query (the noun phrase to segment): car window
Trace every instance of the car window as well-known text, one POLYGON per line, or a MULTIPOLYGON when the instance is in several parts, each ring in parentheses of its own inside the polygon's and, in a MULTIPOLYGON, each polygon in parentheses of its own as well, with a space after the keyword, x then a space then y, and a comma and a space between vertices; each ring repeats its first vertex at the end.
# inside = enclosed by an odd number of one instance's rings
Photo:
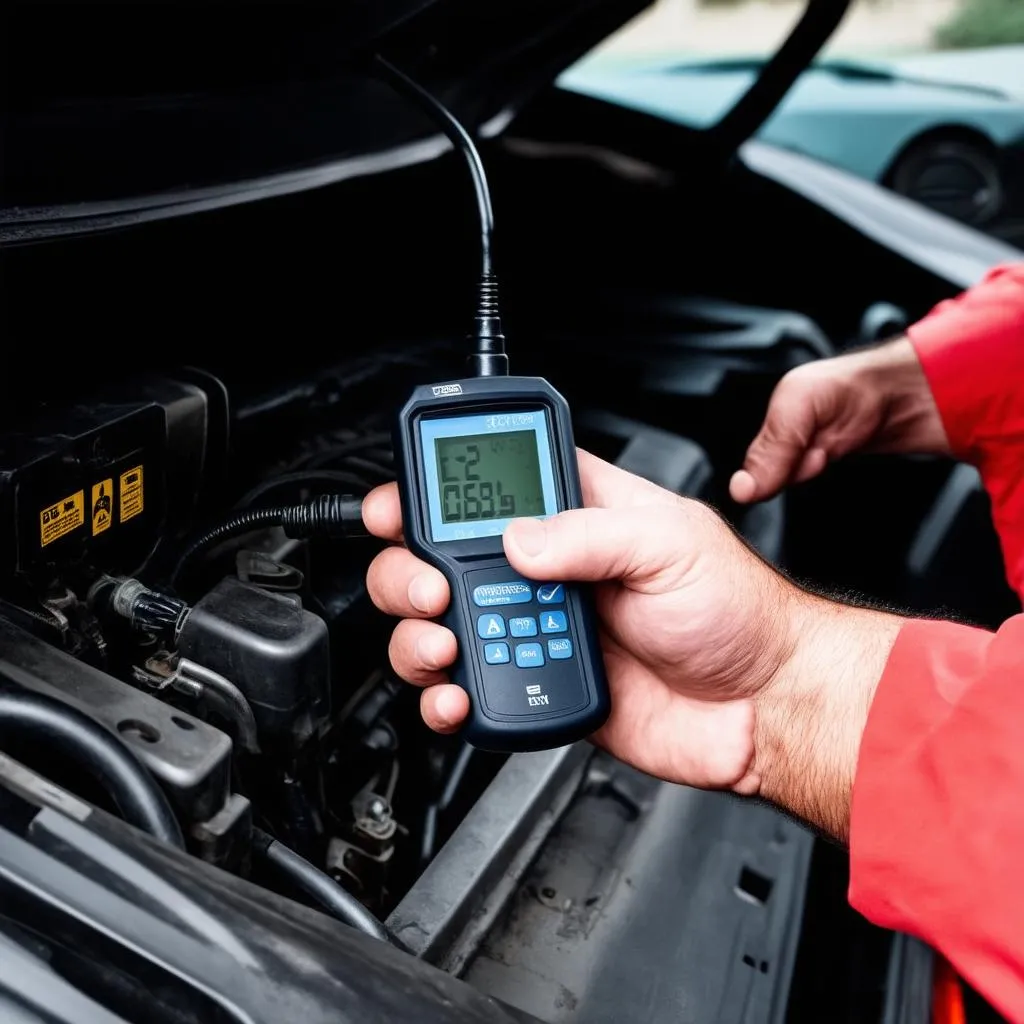
MULTIPOLYGON (((927 207, 1024 246, 1024 0, 855 0, 835 35, 758 132, 760 141, 800 152, 877 183, 927 207)), ((659 0, 560 76, 559 86, 696 128, 712 127, 742 95, 803 14, 805 0, 659 0)))
POLYGON ((660 0, 629 22, 562 75, 558 83, 565 88, 606 99, 694 127, 705 128, 717 122, 747 90, 763 64, 784 41, 804 11, 804 0, 789 3, 759 2, 748 5, 728 0, 660 0))

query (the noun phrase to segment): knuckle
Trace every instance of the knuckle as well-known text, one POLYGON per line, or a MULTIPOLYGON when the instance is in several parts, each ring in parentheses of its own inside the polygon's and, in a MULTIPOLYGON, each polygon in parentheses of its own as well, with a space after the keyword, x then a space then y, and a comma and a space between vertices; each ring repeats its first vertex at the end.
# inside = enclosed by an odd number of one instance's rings
POLYGON ((566 551, 582 546, 588 551, 590 534, 589 525, 595 509, 572 509, 557 514, 548 520, 549 542, 544 550, 547 557, 564 558, 566 551))
POLYGON ((392 631, 389 643, 389 655, 403 657, 407 652, 408 645, 406 635, 408 628, 408 620, 402 619, 397 623, 392 631))
POLYGON ((370 564, 367 571, 367 586, 378 598, 385 599, 396 579, 396 572, 401 566, 401 559, 395 557, 401 555, 401 550, 396 548, 389 548, 376 555, 370 564))
POLYGON ((386 576, 382 569, 381 559, 383 555, 377 555, 371 562, 367 569, 366 580, 367 591, 374 605, 381 609, 383 598, 382 583, 386 576))
POLYGON ((770 411, 758 439, 762 451, 769 446, 776 447, 783 444, 791 443, 795 440, 793 428, 792 415, 790 410, 776 408, 770 411))
POLYGON ((404 681, 415 682, 421 670, 413 654, 413 641, 408 635, 407 619, 398 624, 393 632, 389 643, 388 656, 393 669, 404 681))
POLYGON ((405 677, 405 665, 400 644, 400 638, 397 637, 397 629, 392 635, 389 642, 388 651, 388 658, 391 665, 395 672, 404 679, 405 677))

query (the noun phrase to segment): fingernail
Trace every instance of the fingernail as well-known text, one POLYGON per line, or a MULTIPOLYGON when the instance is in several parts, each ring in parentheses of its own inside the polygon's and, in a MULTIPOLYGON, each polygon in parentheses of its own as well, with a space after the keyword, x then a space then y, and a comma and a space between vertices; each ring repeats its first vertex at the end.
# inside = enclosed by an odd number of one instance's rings
POLYGON ((735 472, 731 478, 729 488, 731 494, 735 501, 744 502, 750 500, 753 496, 756 489, 756 483, 749 472, 741 469, 735 472))
POLYGON ((419 611, 426 613, 431 612, 431 583, 427 576, 421 574, 414 577, 409 584, 408 593, 409 600, 413 607, 419 611))
POLYGON ((510 527, 513 532, 513 540, 523 553, 532 557, 539 555, 544 551, 547 541, 547 528, 545 523, 536 519, 522 519, 514 522, 510 527))

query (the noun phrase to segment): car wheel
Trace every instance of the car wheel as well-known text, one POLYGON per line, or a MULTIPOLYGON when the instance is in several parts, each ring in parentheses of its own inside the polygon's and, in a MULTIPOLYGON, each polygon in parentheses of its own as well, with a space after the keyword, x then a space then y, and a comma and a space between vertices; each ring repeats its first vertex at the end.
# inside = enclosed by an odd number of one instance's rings
POLYGON ((896 192, 955 219, 974 225, 983 225, 993 220, 1001 210, 1006 195, 996 155, 983 144, 960 139, 934 137, 914 143, 898 158, 885 182, 896 192))

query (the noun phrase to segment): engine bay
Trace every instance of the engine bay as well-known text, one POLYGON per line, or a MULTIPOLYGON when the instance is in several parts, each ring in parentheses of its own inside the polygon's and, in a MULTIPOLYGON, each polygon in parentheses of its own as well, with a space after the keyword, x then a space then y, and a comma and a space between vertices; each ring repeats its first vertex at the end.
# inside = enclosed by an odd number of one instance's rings
MULTIPOLYGON (((492 755, 423 727, 416 690, 393 676, 386 657, 391 624, 370 606, 365 569, 381 544, 358 529, 358 499, 395 476, 390 430, 395 411, 415 385, 461 376, 471 230, 455 165, 447 158, 309 193, 5 256, 16 326, 25 336, 62 339, 24 351, 25 370, 6 375, 0 424, 0 698, 34 716, 34 727, 4 729, 3 752, 75 797, 139 825, 145 815, 99 762, 84 764, 65 740, 69 729, 125 744, 157 783, 174 816, 163 828, 195 858, 280 896, 320 908, 516 1003, 517 969, 542 978, 548 946, 517 940, 538 914, 565 937, 588 936, 624 877, 672 865, 681 843, 692 879, 730 856, 711 898, 686 921, 728 921, 715 940, 691 929, 677 956, 728 958, 718 1010, 794 967, 812 839, 767 808, 746 808, 713 795, 666 790, 581 746, 534 755, 492 755), (346 527, 333 533, 288 529, 287 508, 332 501, 346 527), (636 844, 645 822, 673 821, 645 869, 636 844)), ((591 101, 550 96, 525 111, 489 154, 503 230, 499 235, 514 372, 543 374, 570 399, 579 446, 675 492, 715 504, 760 553, 810 585, 932 611, 946 603, 974 621, 997 622, 1009 603, 980 488, 941 460, 857 460, 816 482, 748 511, 730 503, 726 487, 777 380, 791 367, 892 333, 949 291, 949 285, 737 165, 714 181, 672 154, 680 130, 594 117, 591 101), (840 250, 864 271, 844 284, 822 267, 820 253, 840 250), (803 244, 780 258, 778 240, 797 223, 803 244)), ((551 1020, 572 1020, 576 1005, 548 977, 529 1008, 551 1020)), ((600 974, 577 950, 579 977, 600 974)))
MULTIPOLYGON (((130 747, 167 793, 189 850, 201 859, 274 885, 251 857, 253 829, 276 839, 326 873, 383 918, 406 894, 507 759, 428 732, 419 721, 417 693, 390 675, 386 655, 389 624, 370 607, 363 584, 367 562, 381 545, 354 525, 352 537, 295 540, 279 524, 279 509, 316 496, 342 494, 356 499, 395 476, 384 394, 402 395, 407 382, 459 371, 460 348, 454 345, 393 356, 374 354, 318 373, 296 388, 257 395, 232 407, 228 386, 208 372, 190 368, 172 376, 139 376, 65 406, 40 403, 3 442, 2 501, 9 517, 0 634, 0 674, 4 689, 55 698, 97 721, 130 747)), ((715 476, 707 452, 692 440, 603 407, 578 410, 580 444, 685 494, 704 495, 715 476)), ((47 778, 117 814, 119 800, 74 759, 62 759, 59 745, 45 756, 47 778)), ((781 523, 763 511, 754 517, 755 541, 778 547, 781 523)), ((13 737, 5 749, 32 765, 38 755, 34 736, 13 737)), ((692 315, 723 324, 724 312, 698 307, 692 315)), ((812 353, 817 339, 785 340, 812 353)), ((769 334, 779 327, 770 316, 759 328, 769 334)))

